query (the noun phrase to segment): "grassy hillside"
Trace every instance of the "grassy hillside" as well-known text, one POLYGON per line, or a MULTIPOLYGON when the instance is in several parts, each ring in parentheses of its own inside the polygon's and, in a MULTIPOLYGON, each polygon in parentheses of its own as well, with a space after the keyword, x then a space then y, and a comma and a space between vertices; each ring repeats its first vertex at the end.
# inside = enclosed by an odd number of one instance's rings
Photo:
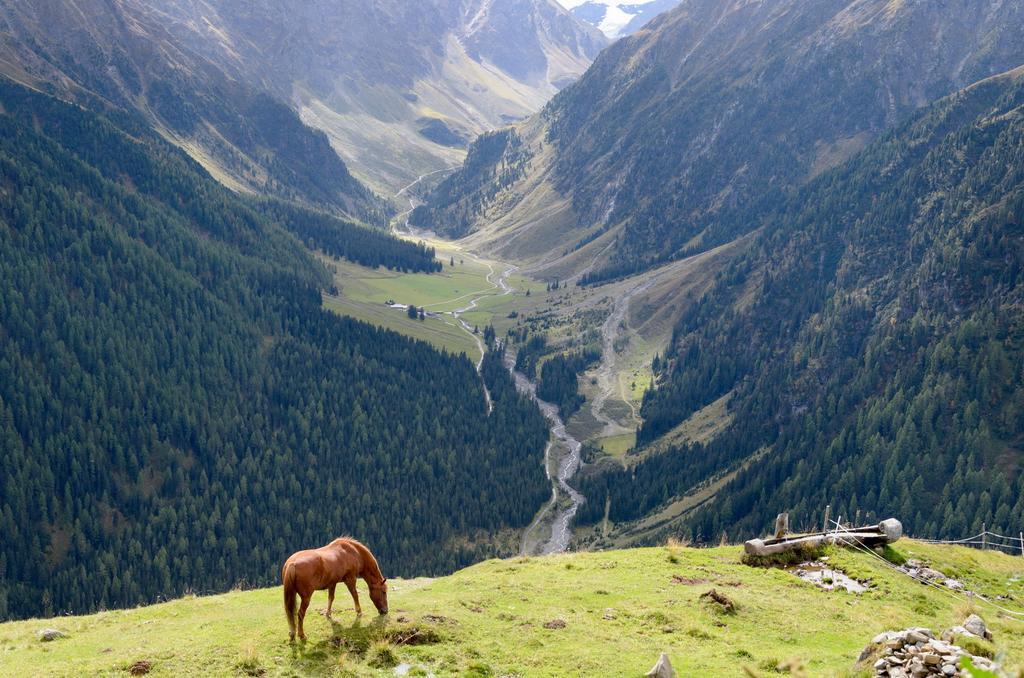
MULTIPOLYGON (((960 623, 971 610, 967 598, 920 585, 870 555, 836 549, 830 561, 857 578, 870 578, 874 588, 862 595, 823 591, 783 570, 753 568, 740 564, 740 546, 708 549, 665 547, 485 562, 445 578, 392 581, 390 617, 384 623, 372 616, 356 621, 348 597, 339 597, 334 624, 312 611, 325 605, 325 594, 313 598, 306 645, 289 646, 279 588, 189 598, 133 610, 0 625, 0 675, 123 675, 136 662, 150 662, 152 675, 395 675, 395 663, 410 664, 408 675, 543 676, 588 675, 638 676, 647 671, 664 650, 681 675, 741 675, 746 668, 762 675, 790 672, 779 664, 801 667, 806 675, 854 675, 855 658, 876 633, 918 624, 938 631, 960 623), (734 614, 724 614, 699 597, 713 587, 737 604, 734 614), (50 627, 66 632, 68 637, 45 644, 36 639, 39 629, 50 627)), ((922 558, 982 594, 1024 599, 1024 557, 903 541, 894 550, 899 556, 922 558)), ((1024 621, 998 617, 993 609, 980 603, 973 608, 986 619, 1008 667, 1024 665, 1024 621)), ((1019 609, 1019 601, 1002 603, 1019 609)))

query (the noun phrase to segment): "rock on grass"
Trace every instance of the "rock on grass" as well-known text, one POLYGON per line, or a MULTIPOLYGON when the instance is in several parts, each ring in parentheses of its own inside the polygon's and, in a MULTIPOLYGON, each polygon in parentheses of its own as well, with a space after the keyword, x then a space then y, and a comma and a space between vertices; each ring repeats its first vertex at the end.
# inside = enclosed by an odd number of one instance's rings
POLYGON ((39 640, 42 642, 51 642, 62 638, 66 638, 68 635, 57 629, 51 628, 47 628, 39 631, 37 635, 39 640))

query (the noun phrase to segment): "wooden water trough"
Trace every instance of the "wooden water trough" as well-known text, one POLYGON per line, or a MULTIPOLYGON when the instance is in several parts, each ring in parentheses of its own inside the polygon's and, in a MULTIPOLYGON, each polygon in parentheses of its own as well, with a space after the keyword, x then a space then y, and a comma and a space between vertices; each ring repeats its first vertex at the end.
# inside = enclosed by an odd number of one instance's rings
POLYGON ((813 548, 830 544, 861 545, 871 548, 882 546, 895 542, 902 537, 902 524, 894 518, 884 520, 876 525, 861 527, 844 527, 816 533, 786 536, 785 529, 779 529, 778 524, 789 522, 781 516, 777 523, 777 537, 765 539, 753 539, 745 542, 745 553, 754 556, 767 556, 805 548, 813 548))

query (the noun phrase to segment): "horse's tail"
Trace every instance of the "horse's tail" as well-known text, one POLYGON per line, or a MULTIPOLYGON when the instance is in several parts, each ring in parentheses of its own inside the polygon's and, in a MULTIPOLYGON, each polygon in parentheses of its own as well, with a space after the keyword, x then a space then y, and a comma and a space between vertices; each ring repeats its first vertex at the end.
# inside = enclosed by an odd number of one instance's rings
POLYGON ((284 593, 284 606, 289 625, 290 633, 294 635, 295 624, 296 600, 297 590, 294 564, 290 562, 286 562, 282 571, 282 581, 284 593))

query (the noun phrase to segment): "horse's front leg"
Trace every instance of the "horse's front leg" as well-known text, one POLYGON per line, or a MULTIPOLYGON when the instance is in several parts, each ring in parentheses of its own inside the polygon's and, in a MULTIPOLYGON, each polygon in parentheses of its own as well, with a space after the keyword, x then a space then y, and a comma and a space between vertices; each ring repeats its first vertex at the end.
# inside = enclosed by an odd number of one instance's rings
POLYGON ((361 615, 362 613, 357 590, 355 576, 349 576, 344 581, 350 592, 353 599, 357 615, 361 615))

